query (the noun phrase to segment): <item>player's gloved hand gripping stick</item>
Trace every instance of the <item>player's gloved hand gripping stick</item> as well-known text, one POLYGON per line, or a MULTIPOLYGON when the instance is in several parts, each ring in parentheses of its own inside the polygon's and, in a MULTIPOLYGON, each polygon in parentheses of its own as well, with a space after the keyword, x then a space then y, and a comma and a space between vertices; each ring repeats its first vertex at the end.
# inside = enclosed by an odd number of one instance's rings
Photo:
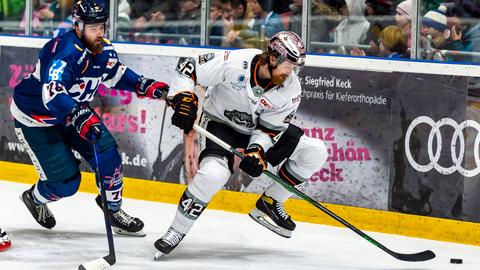
MULTIPOLYGON (((418 261, 426 261, 435 258, 435 255, 432 251, 428 250, 417 253, 409 254, 398 253, 391 250, 369 236, 340 217, 299 190, 297 188, 286 183, 268 170, 263 170, 263 174, 267 175, 268 177, 282 185, 282 186, 296 195, 322 211, 359 235, 363 238, 376 246, 392 256, 400 260, 413 262, 418 261)), ((193 129, 200 133, 220 146, 241 158, 246 156, 206 130, 194 123, 193 129)))
POLYGON ((169 103, 174 110, 174 114, 172 116, 172 124, 178 127, 183 130, 186 135, 192 128, 195 121, 197 117, 198 103, 198 98, 195 93, 186 91, 176 94, 173 98, 173 102, 169 103))

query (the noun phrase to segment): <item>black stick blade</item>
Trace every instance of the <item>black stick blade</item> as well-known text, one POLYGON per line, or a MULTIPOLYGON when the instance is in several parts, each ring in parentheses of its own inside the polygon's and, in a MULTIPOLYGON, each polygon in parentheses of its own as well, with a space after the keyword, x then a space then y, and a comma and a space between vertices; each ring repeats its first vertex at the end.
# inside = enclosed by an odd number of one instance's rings
POLYGON ((412 262, 418 262, 430 260, 436 257, 435 252, 434 254, 431 250, 427 250, 422 252, 411 254, 392 253, 391 255, 400 260, 412 262))
POLYGON ((104 257, 103 257, 105 261, 109 263, 111 265, 115 264, 116 262, 116 257, 114 253, 112 254, 110 254, 104 257))

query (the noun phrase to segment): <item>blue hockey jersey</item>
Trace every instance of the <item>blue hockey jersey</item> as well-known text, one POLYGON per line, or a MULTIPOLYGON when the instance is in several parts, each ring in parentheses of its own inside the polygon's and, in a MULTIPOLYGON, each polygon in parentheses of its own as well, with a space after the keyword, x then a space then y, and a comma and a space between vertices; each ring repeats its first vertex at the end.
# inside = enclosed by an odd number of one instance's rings
POLYGON ((104 38, 104 51, 100 54, 93 54, 85 47, 73 29, 59 37, 53 39, 46 43, 40 51, 34 72, 25 77, 14 89, 13 100, 10 109, 15 119, 24 125, 32 127, 39 126, 49 126, 57 124, 66 124, 66 117, 76 105, 92 101, 100 85, 131 91, 135 91, 139 76, 119 61, 117 54, 109 40, 104 38))

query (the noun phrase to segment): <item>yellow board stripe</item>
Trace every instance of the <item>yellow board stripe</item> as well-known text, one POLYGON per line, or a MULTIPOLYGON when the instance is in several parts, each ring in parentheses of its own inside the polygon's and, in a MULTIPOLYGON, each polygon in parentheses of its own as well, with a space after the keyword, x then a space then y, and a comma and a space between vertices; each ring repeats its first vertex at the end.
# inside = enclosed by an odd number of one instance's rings
MULTIPOLYGON (((329 204, 323 203, 327 208, 361 230, 373 231, 415 237, 480 246, 480 223, 468 222, 420 216, 384 211, 347 206, 329 204)), ((185 188, 185 185, 166 183, 125 177, 123 196, 136 199, 177 204, 185 188)), ((248 213, 254 206, 260 195, 248 193, 227 191, 222 190, 216 194, 210 203, 208 208, 241 213, 248 213)), ((294 220, 336 226, 343 226, 319 210, 302 200, 291 199, 287 201, 285 208, 294 220)), ((32 165, 0 161, 0 179, 21 183, 34 184, 38 176, 32 165)), ((82 182, 80 186, 80 191, 92 193, 98 193, 96 186, 93 173, 82 173, 82 182)))

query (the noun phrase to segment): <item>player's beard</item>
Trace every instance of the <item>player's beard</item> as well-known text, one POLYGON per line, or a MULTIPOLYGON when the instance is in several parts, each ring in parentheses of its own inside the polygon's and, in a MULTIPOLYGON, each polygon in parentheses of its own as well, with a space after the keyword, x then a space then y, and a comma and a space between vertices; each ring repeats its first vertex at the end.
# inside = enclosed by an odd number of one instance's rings
POLYGON ((103 52, 104 46, 103 40, 99 39, 96 40, 91 42, 87 40, 83 39, 85 40, 86 47, 93 53, 96 54, 100 54, 103 52))
POLYGON ((281 77, 283 76, 273 75, 272 73, 272 80, 271 78, 272 83, 276 85, 280 85, 284 83, 286 79, 287 78, 281 77))

